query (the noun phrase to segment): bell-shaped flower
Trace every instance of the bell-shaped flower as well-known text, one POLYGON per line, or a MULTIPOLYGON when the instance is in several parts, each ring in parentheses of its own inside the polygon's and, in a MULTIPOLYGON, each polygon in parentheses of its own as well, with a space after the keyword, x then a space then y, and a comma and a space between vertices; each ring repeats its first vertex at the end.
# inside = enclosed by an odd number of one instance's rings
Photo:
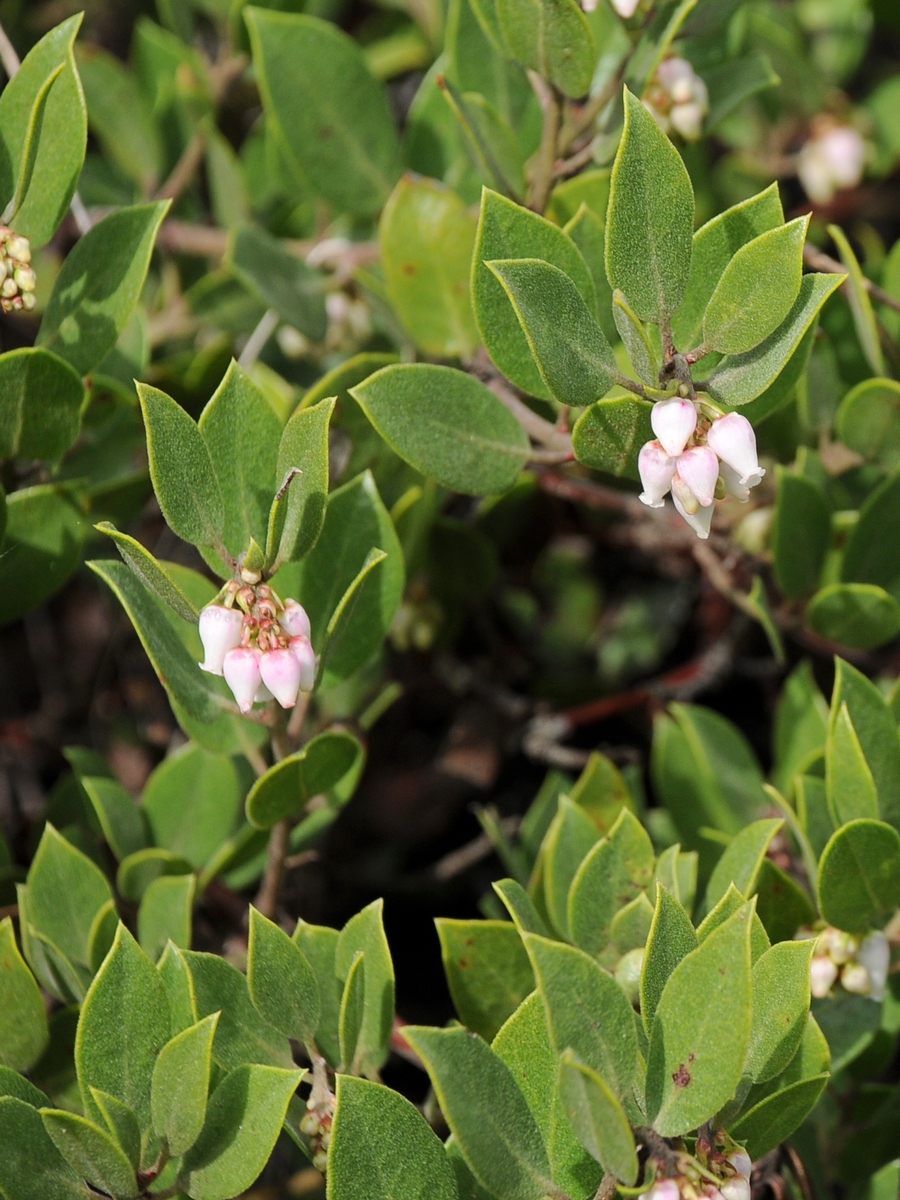
POLYGON ((295 599, 289 598, 284 602, 284 611, 279 620, 282 627, 290 638, 301 636, 309 638, 311 630, 310 621, 305 609, 295 599))
POLYGON ((315 652, 308 637, 301 635, 290 639, 290 648, 296 657, 300 665, 300 690, 304 692, 311 692, 315 683, 317 664, 315 652))
POLYGON ((846 964, 841 974, 841 984, 844 989, 851 993, 866 996, 870 995, 872 990, 872 981, 868 970, 859 962, 854 961, 846 964))
POLYGON ((640 0, 611 0, 612 5, 618 16, 624 19, 630 19, 635 13, 638 7, 640 0))
POLYGON ((639 498, 646 505, 656 508, 663 507, 665 495, 669 492, 676 467, 674 458, 669 456, 658 441, 649 441, 642 447, 638 457, 638 468, 643 488, 639 498))
POLYGON ((707 111, 699 101, 692 100, 685 103, 674 104, 669 113, 669 118, 672 128, 687 141, 698 141, 702 135, 704 118, 707 111))
POLYGON ((695 446, 681 454, 677 460, 677 472, 680 478, 693 494, 702 507, 713 503, 719 472, 719 462, 714 452, 707 446, 695 446))
POLYGON ((750 489, 747 485, 743 484, 737 472, 725 462, 719 462, 719 477, 727 493, 742 503, 746 503, 749 499, 750 489))
POLYGON ((653 405, 650 416, 653 432, 667 454, 676 457, 682 453, 697 424, 697 412, 691 400, 675 397, 671 399, 657 402, 653 405))
POLYGON ((678 481, 678 475, 673 482, 673 499, 675 508, 697 535, 701 539, 706 540, 709 536, 714 505, 699 506, 695 497, 693 510, 689 511, 680 500, 674 484, 678 481))
POLYGON ((198 624, 199 632, 204 651, 204 661, 199 664, 202 670, 220 677, 223 673, 223 663, 226 653, 240 645, 243 625, 243 615, 240 610, 216 604, 209 604, 200 612, 198 624))
POLYGON ((747 418, 738 413, 730 413, 713 421, 707 436, 707 443, 719 458, 736 472, 742 485, 752 487, 759 483, 765 474, 764 470, 759 467, 755 434, 752 426, 747 418))
POLYGON ((749 1181, 742 1174, 737 1174, 720 1183, 718 1190, 724 1200, 751 1200, 751 1190, 749 1181))
POLYGON ((642 1194, 639 1200, 680 1200, 680 1189, 678 1183, 673 1179, 657 1179, 648 1191, 642 1194))
POLYGON ((267 650, 261 655, 260 670, 262 681, 271 692, 282 708, 288 709, 294 707, 300 687, 301 667, 296 655, 290 648, 267 650))
POLYGON ((828 955, 814 955, 811 961, 810 974, 811 994, 819 1000, 828 996, 838 976, 838 967, 828 955))
POLYGON ((752 1173, 752 1161, 749 1155, 743 1149, 737 1149, 727 1156, 727 1160, 738 1174, 749 1180, 752 1173))
POLYGON ((856 954, 856 961, 867 970, 871 985, 869 994, 873 1000, 881 1001, 884 997, 890 964, 890 946, 886 935, 880 930, 867 935, 856 954))
POLYGON ((251 709, 261 682, 260 661, 263 653, 256 647, 237 647, 228 651, 224 657, 223 672, 225 679, 229 686, 241 711, 247 714, 251 709))

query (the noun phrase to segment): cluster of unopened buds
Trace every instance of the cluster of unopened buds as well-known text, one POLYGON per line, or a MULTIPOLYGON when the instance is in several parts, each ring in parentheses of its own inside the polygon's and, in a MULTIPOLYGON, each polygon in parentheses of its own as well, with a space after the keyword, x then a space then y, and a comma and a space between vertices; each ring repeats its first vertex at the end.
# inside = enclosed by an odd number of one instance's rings
POLYGON ((637 1200, 751 1200, 750 1180, 752 1165, 749 1155, 740 1147, 733 1144, 731 1150, 724 1153, 714 1149, 710 1155, 704 1155, 704 1165, 685 1154, 679 1155, 679 1173, 674 1177, 656 1178, 650 1188, 639 1196, 637 1200))
POLYGON ((21 235, 16 234, 6 226, 0 226, 0 308, 5 312, 34 310, 36 300, 35 296, 36 280, 35 272, 30 265, 31 259, 31 250, 29 240, 21 235))
POLYGON ((820 999, 827 997, 838 982, 845 991, 880 1001, 884 998, 890 965, 890 945, 885 934, 878 929, 864 936, 851 934, 829 926, 820 931, 802 930, 799 936, 818 937, 811 964, 811 991, 813 996, 820 999))
POLYGON ((866 160, 866 145, 860 132, 852 126, 838 121, 829 115, 823 113, 813 120, 810 136, 797 155, 797 173, 808 196, 814 203, 827 204, 838 191, 856 187, 862 179, 866 160))
POLYGON ((271 587, 265 583, 251 584, 231 580, 214 603, 207 605, 199 615, 199 631, 204 650, 204 661, 198 665, 206 672, 224 677, 241 711, 247 714, 255 703, 274 699, 285 709, 293 708, 300 692, 310 692, 314 686, 317 666, 315 653, 310 641, 310 622, 306 611, 296 600, 289 598, 282 602, 271 587))
POLYGON ((709 111, 709 102, 706 84, 687 60, 672 54, 660 63, 650 84, 642 98, 644 105, 664 131, 669 134, 673 130, 687 140, 695 141, 701 137, 703 122, 709 111))
POLYGON ((299 1122, 300 1131, 309 1138, 311 1144, 312 1158, 312 1165, 323 1174, 327 1171, 328 1160, 328 1150, 331 1138, 332 1116, 326 1113, 322 1114, 314 1108, 309 1108, 299 1122))
POLYGON ((663 507, 665 496, 671 491, 676 509, 701 538, 708 538, 715 499, 730 493, 742 502, 748 499, 750 489, 760 482, 766 472, 759 467, 755 435, 751 423, 739 413, 710 416, 707 411, 699 412, 696 401, 678 396, 654 403, 651 413, 651 425, 656 438, 646 443, 639 453, 638 466, 643 488, 640 499, 651 508, 663 507))

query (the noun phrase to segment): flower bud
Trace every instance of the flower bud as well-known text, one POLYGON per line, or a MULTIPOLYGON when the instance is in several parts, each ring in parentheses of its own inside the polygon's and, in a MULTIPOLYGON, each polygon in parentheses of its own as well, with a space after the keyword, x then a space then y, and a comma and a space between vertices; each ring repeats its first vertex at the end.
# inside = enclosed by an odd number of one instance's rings
POLYGON ((714 504, 697 508, 691 512, 681 503, 673 482, 673 499, 676 509, 698 536, 705 541, 709 536, 714 504))
POLYGON ((749 1181, 741 1174, 737 1174, 719 1184, 719 1191, 724 1200, 751 1200, 751 1190, 749 1181))
POLYGON ((20 290, 24 292, 33 292, 36 287, 36 278, 35 273, 30 266, 20 266, 15 268, 13 277, 20 290))
POLYGON ((752 1162, 750 1156, 743 1150, 737 1149, 727 1156, 727 1160, 738 1174, 749 1180, 752 1172, 752 1162))
POLYGON ((308 1110, 300 1120, 299 1125, 300 1131, 307 1136, 318 1136, 321 1131, 321 1126, 318 1114, 312 1110, 308 1110))
POLYGON ((241 711, 245 713, 250 712, 261 681, 260 661, 263 653, 254 647, 239 647, 226 652, 223 664, 223 674, 241 711))
POLYGON ((890 962, 890 946, 886 936, 881 930, 870 933, 863 941, 856 955, 857 962, 867 970, 871 984, 869 994, 873 1000, 881 1001, 885 994, 890 962))
POLYGON ((5 248, 8 257, 22 263, 27 264, 31 262, 31 252, 30 243, 28 239, 20 235, 12 235, 7 239, 5 248))
POLYGON ((694 432, 697 422, 697 413, 693 403, 689 400, 676 397, 655 403, 651 411, 651 425, 654 433, 668 455, 676 457, 684 451, 687 442, 694 432))
POLYGON ((738 474, 740 483, 748 487, 757 486, 766 472, 759 467, 755 434, 749 420, 738 413, 730 413, 713 421, 707 436, 708 445, 722 461, 728 465, 738 474))
POLYGON ((198 628, 204 651, 204 661, 199 664, 202 670, 220 677, 223 673, 223 663, 226 653, 240 645, 243 625, 243 616, 240 611, 217 604, 209 604, 199 614, 198 628))
POLYGON ((635 13, 638 7, 640 0, 611 0, 612 6, 618 15, 625 20, 630 19, 635 13))
POLYGON ((639 498, 646 505, 656 508, 663 507, 663 498, 669 492, 675 471, 675 460, 668 456, 658 441, 650 441, 643 446, 638 457, 638 467, 643 489, 639 498))
POLYGON ((838 976, 838 968, 831 958, 825 955, 816 955, 811 959, 810 976, 811 993, 815 998, 821 999, 828 996, 838 976))
POLYGON ((674 130, 688 141, 695 141, 701 138, 705 110, 701 104, 693 100, 688 102, 675 104, 670 111, 669 119, 674 130))
POLYGON ((673 1179, 657 1179, 652 1186, 647 1192, 643 1193, 639 1200, 680 1200, 680 1190, 677 1182, 673 1179))
POLYGON ((314 688, 317 666, 316 655, 308 637, 298 636, 289 640, 290 649, 296 657, 300 666, 300 691, 309 692, 314 688))
POLYGON ((853 961, 847 964, 842 971, 841 978, 842 987, 847 991, 852 993, 867 996, 872 992, 872 981, 868 970, 861 963, 853 961))
POLYGON ((297 656, 291 649, 272 649, 262 654, 260 662, 260 671, 263 683, 267 686, 280 705, 286 709, 294 707, 300 686, 301 666, 297 656))
POLYGON ((719 462, 714 452, 707 446, 697 446, 683 452, 677 459, 677 473, 696 498, 702 507, 713 503, 719 471, 719 462))
POLYGON ((310 621, 305 609, 295 599, 289 598, 284 603, 284 611, 280 618, 280 623, 290 638, 301 636, 309 639, 311 631, 310 621))
POLYGON ((323 1174, 326 1172, 328 1164, 328 1155, 326 1151, 320 1149, 313 1157, 312 1164, 319 1172, 323 1174))

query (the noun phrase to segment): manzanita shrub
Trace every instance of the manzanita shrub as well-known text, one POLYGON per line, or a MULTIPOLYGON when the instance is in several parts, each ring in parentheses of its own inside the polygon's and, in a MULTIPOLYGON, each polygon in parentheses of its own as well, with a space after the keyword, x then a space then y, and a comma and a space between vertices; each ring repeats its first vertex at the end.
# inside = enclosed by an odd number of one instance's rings
POLYGON ((134 796, 97 751, 74 745, 20 855, 0 840, 0 1197, 4 1200, 228 1200, 248 1191, 278 1159, 307 1166, 330 1200, 721 1200, 897 1197, 900 1186, 900 699, 894 642, 900 631, 900 229, 858 205, 900 164, 899 81, 859 70, 877 57, 873 29, 897 30, 888 5, 757 0, 410 0, 356 21, 337 0, 266 4, 158 0, 158 21, 137 19, 128 63, 79 35, 79 15, 47 30, 21 61, 0 29, 0 311, 0 453, 3 487, 0 618, 7 625, 39 609, 76 575, 121 606, 168 698, 181 736, 134 796), (376 724, 401 694, 389 657, 451 651, 469 613, 494 593, 517 650, 568 672, 594 654, 588 691, 552 674, 531 689, 520 667, 480 689, 525 724, 516 743, 552 768, 520 820, 481 805, 482 842, 504 867, 474 917, 439 918, 436 929, 457 1021, 410 1025, 395 1010, 394 964, 377 898, 336 930, 286 911, 283 876, 315 849, 359 789, 376 724), (598 621, 598 588, 564 538, 538 571, 553 613, 542 623, 529 588, 500 583, 504 551, 546 494, 569 502, 587 531, 671 582, 696 567, 741 625, 701 648, 700 666, 658 674, 686 628, 671 590, 598 621), (767 771, 738 723, 693 700, 728 670, 749 627, 780 686, 767 771), (635 758, 563 744, 607 712, 651 707, 647 782, 635 758), (227 945, 196 937, 195 916, 215 894, 242 914, 227 945), (419 1085, 388 1086, 393 1055, 411 1064, 419 1085), (581 705, 553 715, 537 702, 555 691, 581 705), (835 655, 830 703, 819 688, 835 655), (149 548, 147 514, 163 532, 149 548))

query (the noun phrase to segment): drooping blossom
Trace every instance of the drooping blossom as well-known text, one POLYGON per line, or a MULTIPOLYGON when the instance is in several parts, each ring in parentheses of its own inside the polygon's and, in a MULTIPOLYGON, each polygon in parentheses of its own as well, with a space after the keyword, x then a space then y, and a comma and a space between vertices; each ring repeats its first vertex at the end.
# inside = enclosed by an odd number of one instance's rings
POLYGON ((673 130, 686 140, 695 141, 701 137, 704 120, 709 111, 709 99, 706 84, 687 60, 676 55, 670 55, 660 63, 643 97, 643 103, 666 134, 673 130))

